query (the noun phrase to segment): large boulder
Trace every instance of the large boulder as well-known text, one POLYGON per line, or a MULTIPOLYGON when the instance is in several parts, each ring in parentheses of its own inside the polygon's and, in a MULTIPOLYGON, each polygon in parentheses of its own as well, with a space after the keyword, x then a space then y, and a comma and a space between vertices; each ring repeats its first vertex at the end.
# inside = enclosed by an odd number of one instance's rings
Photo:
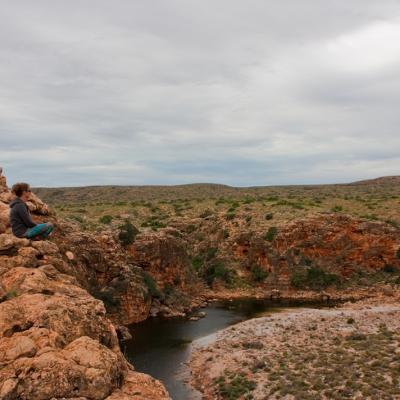
POLYGON ((120 386, 127 371, 127 365, 121 353, 114 352, 93 339, 83 336, 75 340, 62 349, 50 348, 46 351, 38 353, 38 349, 34 341, 25 336, 20 336, 11 349, 5 354, 8 359, 14 358, 14 362, 1 370, 0 376, 4 382, 0 393, 4 390, 3 394, 11 399, 32 400, 45 400, 53 398, 61 398, 82 397, 94 400, 102 400, 120 386))

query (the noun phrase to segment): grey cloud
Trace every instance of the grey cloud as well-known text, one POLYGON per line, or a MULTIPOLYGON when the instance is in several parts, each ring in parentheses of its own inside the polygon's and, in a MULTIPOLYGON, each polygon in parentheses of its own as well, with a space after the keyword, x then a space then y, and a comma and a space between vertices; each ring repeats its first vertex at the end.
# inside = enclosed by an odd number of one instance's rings
POLYGON ((71 3, 59 0, 3 1, 0 26, 0 160, 11 180, 25 179, 36 185, 52 186, 90 184, 153 184, 209 181, 238 185, 334 182, 398 173, 400 166, 399 149, 400 56, 391 44, 400 32, 400 6, 398 1, 355 0, 344 2, 322 2, 317 0, 231 1, 153 0, 144 2, 92 0, 71 3), (382 45, 372 43, 371 36, 382 41, 382 45), (355 46, 354 53, 347 46, 355 46))

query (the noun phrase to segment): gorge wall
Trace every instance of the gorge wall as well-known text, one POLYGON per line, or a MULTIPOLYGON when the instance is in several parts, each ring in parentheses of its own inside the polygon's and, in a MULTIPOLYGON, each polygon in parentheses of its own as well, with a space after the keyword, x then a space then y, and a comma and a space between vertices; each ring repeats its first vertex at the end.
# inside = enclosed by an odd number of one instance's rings
MULTIPOLYGON (((162 384, 149 376, 136 372, 120 351, 116 328, 109 319, 103 302, 93 297, 85 288, 99 287, 102 278, 111 287, 116 286, 121 287, 122 308, 132 303, 126 311, 129 319, 139 319, 145 317, 149 302, 144 301, 141 293, 136 290, 139 284, 133 273, 121 259, 117 248, 113 253, 107 238, 96 238, 59 223, 57 227, 58 232, 52 241, 33 241, 15 238, 10 232, 8 225, 8 205, 11 195, 2 175, 0 185, 0 400, 60 400, 64 399, 85 400, 155 400, 170 399, 162 384)), ((36 215, 45 215, 54 220, 54 216, 50 216, 48 206, 34 196, 28 208, 36 215)))
POLYGON ((156 231, 142 228, 130 245, 121 244, 116 230, 111 227, 103 227, 96 232, 83 230, 77 223, 56 218, 46 204, 34 195, 28 205, 37 221, 52 220, 57 229, 49 241, 32 241, 14 238, 8 225, 9 203, 12 197, 4 176, 0 177, 0 399, 8 400, 49 399, 94 400, 167 399, 168 395, 162 385, 150 377, 137 373, 120 352, 118 341, 125 331, 122 325, 134 323, 155 315, 182 316, 191 309, 218 295, 223 289, 234 292, 239 287, 241 295, 251 295, 256 287, 258 294, 267 296, 277 289, 294 298, 300 290, 317 293, 331 284, 341 283, 342 287, 332 285, 333 290, 341 291, 344 285, 351 294, 357 285, 372 289, 375 277, 382 273, 393 284, 400 284, 396 274, 400 271, 400 228, 383 222, 365 221, 338 213, 316 214, 265 230, 248 228, 245 220, 232 221, 224 214, 208 213, 198 218, 184 218, 156 231))

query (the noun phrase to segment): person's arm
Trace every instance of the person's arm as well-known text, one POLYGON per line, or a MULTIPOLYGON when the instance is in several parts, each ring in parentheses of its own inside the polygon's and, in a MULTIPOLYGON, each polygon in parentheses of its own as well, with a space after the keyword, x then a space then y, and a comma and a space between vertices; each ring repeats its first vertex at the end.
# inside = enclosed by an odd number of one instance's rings
POLYGON ((32 220, 31 216, 26 205, 21 203, 16 205, 18 213, 20 217, 23 222, 28 228, 32 228, 36 226, 36 225, 32 220))

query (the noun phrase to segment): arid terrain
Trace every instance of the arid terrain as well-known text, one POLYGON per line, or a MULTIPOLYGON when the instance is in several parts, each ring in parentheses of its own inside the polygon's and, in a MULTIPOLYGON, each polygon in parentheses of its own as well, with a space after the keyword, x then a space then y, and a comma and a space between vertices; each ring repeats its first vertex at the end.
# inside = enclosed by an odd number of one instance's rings
POLYGON ((5 177, 1 177, 0 204, 0 346, 4 349, 0 374, 0 398, 7 400, 85 399, 96 400, 162 399, 169 397, 161 384, 148 376, 137 373, 121 354, 118 343, 128 332, 124 326, 158 315, 166 317, 182 316, 214 299, 240 297, 305 299, 318 301, 359 300, 355 304, 336 310, 307 311, 252 320, 222 332, 219 341, 193 355, 193 384, 202 391, 206 399, 327 398, 398 398, 398 313, 397 304, 400 281, 400 178, 392 177, 344 185, 238 188, 216 185, 187 185, 176 187, 106 187, 38 189, 29 206, 37 221, 52 220, 57 229, 50 241, 34 242, 13 238, 8 225, 8 207, 11 197, 5 177))
POLYGON ((355 303, 332 309, 304 310, 285 312, 247 321, 226 329, 219 333, 215 341, 208 346, 198 348, 193 355, 191 364, 193 383, 204 395, 205 399, 377 399, 400 399, 400 308, 398 304, 400 297, 400 291, 393 292, 388 296, 382 295, 373 301, 355 303))

